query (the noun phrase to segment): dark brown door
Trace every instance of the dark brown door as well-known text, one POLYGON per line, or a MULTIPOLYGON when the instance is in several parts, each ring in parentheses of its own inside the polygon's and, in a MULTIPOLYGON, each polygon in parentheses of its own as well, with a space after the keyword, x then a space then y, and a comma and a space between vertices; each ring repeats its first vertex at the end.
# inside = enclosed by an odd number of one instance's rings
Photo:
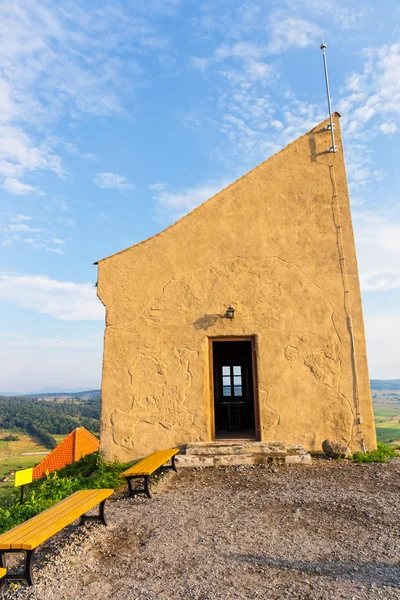
POLYGON ((254 439, 256 438, 254 390, 252 352, 252 344, 250 340, 244 341, 213 341, 214 412, 215 418, 215 437, 221 439, 237 438, 254 439))

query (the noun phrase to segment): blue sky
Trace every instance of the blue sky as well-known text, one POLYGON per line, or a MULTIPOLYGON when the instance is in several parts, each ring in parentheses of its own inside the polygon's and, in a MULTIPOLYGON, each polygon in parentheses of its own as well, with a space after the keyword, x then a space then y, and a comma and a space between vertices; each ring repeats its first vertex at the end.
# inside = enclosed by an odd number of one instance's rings
POLYGON ((341 114, 367 331, 370 374, 374 378, 400 378, 400 237, 398 156, 400 137, 400 9, 397 0, 330 0, 224 1, 179 0, 71 1, 0 0, 0 315, 0 391, 32 391, 47 388, 70 389, 100 386, 104 314, 93 287, 98 275, 93 262, 158 232, 325 118, 327 113, 320 44, 321 34, 326 42, 334 111, 341 114))

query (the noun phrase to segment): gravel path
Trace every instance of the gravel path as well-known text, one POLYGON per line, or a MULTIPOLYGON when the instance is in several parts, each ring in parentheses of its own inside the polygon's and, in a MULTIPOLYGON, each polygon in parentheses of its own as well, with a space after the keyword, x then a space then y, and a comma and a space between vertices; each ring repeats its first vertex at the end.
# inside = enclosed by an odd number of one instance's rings
POLYGON ((38 550, 34 564, 35 588, 5 586, 0 598, 25 598, 46 600, 116 598, 123 600, 148 600, 313 599, 323 600, 342 599, 400 599, 400 458, 386 465, 359 465, 318 460, 311 466, 282 467, 274 470, 263 467, 237 467, 196 470, 183 469, 176 474, 168 472, 150 500, 143 498, 127 499, 125 489, 108 504, 109 527, 89 523, 80 528, 71 525, 38 550))

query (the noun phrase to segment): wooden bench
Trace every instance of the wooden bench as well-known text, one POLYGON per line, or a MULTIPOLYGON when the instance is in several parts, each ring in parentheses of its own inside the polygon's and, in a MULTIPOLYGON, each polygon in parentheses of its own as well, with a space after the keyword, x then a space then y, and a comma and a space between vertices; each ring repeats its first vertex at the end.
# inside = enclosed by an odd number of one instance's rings
POLYGON ((5 568, 4 557, 5 553, 25 552, 25 557, 23 574, 6 572, 3 576, 2 583, 6 580, 25 580, 29 586, 33 584, 32 569, 32 558, 37 547, 80 517, 79 525, 87 520, 98 520, 107 525, 104 512, 106 499, 113 494, 114 489, 79 490, 55 505, 23 523, 0 535, 0 568, 5 568), (91 516, 84 514, 99 504, 99 514, 91 516))
POLYGON ((128 484, 129 494, 131 497, 139 493, 145 493, 151 499, 151 495, 149 489, 149 477, 169 460, 171 460, 171 465, 163 468, 169 468, 176 471, 175 459, 175 455, 179 453, 179 449, 176 448, 172 449, 156 451, 147 457, 143 459, 119 475, 120 478, 125 477, 128 484), (132 488, 132 479, 140 478, 144 477, 144 488, 142 489, 132 488))

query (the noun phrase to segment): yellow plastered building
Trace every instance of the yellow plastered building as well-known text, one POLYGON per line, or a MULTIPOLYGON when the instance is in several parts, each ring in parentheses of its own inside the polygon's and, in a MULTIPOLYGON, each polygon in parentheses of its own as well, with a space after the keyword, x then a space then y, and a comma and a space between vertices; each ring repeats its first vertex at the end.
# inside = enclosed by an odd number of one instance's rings
POLYGON ((98 262, 98 295, 106 309, 102 386, 101 449, 105 459, 133 460, 155 450, 197 442, 230 439, 274 441, 300 445, 309 450, 320 450, 323 439, 331 438, 345 442, 352 450, 376 447, 360 289, 339 118, 335 112, 337 153, 330 153, 331 137, 326 120, 159 234, 98 262))

